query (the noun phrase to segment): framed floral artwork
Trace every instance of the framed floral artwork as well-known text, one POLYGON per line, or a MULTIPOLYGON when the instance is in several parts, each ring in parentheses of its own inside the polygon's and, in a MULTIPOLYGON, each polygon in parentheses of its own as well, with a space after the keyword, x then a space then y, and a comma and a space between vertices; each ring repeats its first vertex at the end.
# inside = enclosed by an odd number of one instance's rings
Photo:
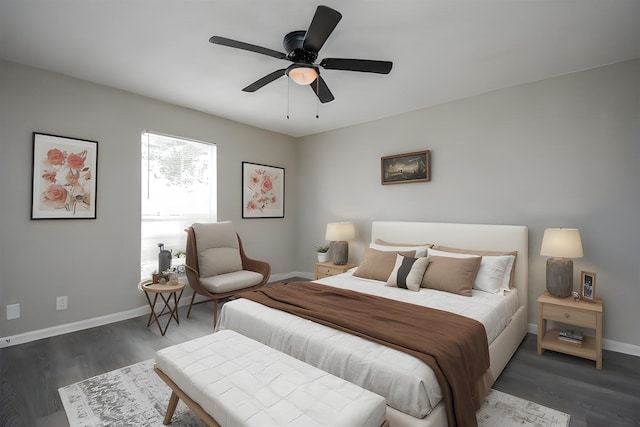
POLYGON ((284 188, 285 172, 284 168, 270 166, 246 162, 242 162, 243 189, 242 196, 242 218, 284 218, 284 188))
POLYGON ((31 219, 96 219, 96 193, 98 142, 33 132, 32 204, 31 219))

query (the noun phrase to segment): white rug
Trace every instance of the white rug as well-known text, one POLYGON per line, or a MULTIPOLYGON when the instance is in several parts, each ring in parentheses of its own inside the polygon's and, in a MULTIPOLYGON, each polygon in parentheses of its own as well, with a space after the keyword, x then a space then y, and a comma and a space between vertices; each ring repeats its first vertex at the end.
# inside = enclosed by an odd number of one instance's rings
MULTIPOLYGON (((71 427, 141 426, 150 427, 164 427, 163 420, 171 393, 170 389, 153 370, 153 360, 148 360, 97 376, 59 389, 60 396, 71 427)), ((171 426, 180 427, 202 427, 206 425, 180 400, 172 420, 171 426)))
POLYGON ((567 427, 571 417, 567 414, 493 389, 487 394, 482 408, 478 411, 477 416, 479 427, 505 427, 520 426, 543 427, 567 427))
MULTIPOLYGON (((150 427, 163 427, 162 421, 172 392, 153 370, 153 360, 149 360, 94 377, 62 388, 58 390, 71 427, 141 426, 150 427)), ((485 403, 477 415, 479 427, 567 427, 569 423, 569 415, 495 390, 491 390, 485 399, 485 403)), ((205 425, 181 400, 173 416, 171 426, 178 427, 200 427, 205 425)))

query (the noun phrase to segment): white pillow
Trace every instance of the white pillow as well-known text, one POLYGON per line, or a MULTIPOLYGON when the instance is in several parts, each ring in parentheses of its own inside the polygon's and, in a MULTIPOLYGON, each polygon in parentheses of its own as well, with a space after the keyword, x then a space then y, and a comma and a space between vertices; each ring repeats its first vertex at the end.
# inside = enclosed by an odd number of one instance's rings
POLYGON ((371 248, 379 251, 394 252, 398 252, 415 251, 415 258, 426 257, 427 253, 428 246, 392 246, 377 244, 372 242, 369 246, 371 248))
POLYGON ((386 286, 408 289, 417 292, 420 290, 421 283, 429 262, 429 258, 425 257, 415 258, 408 257, 398 254, 396 258, 396 262, 393 270, 386 283, 386 286))
MULTIPOLYGON (((473 287, 475 289, 496 294, 509 289, 510 273, 516 256, 510 255, 503 255, 497 256, 483 255, 481 262, 473 287)), ((463 258, 478 257, 479 255, 457 253, 434 250, 430 248, 428 251, 429 255, 457 258, 463 258)))

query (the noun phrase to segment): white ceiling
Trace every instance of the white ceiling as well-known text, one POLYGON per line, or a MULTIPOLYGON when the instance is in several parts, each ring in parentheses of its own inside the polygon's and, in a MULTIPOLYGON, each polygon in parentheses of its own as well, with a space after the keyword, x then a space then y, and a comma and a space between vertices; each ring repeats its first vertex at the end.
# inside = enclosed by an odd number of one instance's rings
POLYGON ((283 35, 294 30, 306 30, 319 2, 295 0, 0 0, 0 56, 4 59, 76 77, 296 137, 383 118, 514 85, 640 57, 640 0, 329 0, 322 3, 342 12, 343 18, 322 49, 317 60, 327 57, 391 60, 394 64, 390 75, 383 75, 332 70, 321 71, 336 100, 319 106, 320 118, 315 119, 318 104, 311 88, 289 85, 290 119, 287 119, 287 78, 282 78, 251 94, 240 89, 263 76, 290 63, 284 60, 208 43, 213 34, 281 51, 283 35))

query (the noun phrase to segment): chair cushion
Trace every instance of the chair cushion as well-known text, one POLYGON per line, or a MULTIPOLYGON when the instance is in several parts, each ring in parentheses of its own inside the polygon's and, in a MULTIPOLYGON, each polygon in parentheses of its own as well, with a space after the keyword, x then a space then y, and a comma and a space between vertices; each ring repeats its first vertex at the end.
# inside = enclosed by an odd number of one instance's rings
POLYGON ((200 279, 201 283, 209 292, 216 293, 223 293, 242 289, 259 284, 263 279, 263 275, 249 270, 242 270, 200 279))
POLYGON ((240 255, 239 250, 234 248, 210 248, 200 252, 199 258, 199 270, 201 278, 219 275, 242 270, 242 261, 240 255))
POLYGON ((237 235, 232 223, 228 221, 226 222, 212 223, 196 223, 192 225, 195 233, 198 252, 198 264, 200 277, 203 278, 242 270, 242 261, 240 255, 237 235))
POLYGON ((239 249, 237 237, 235 229, 231 221, 225 221, 227 222, 209 223, 194 223, 192 226, 195 233, 198 250, 199 253, 207 249, 225 247, 239 249))

